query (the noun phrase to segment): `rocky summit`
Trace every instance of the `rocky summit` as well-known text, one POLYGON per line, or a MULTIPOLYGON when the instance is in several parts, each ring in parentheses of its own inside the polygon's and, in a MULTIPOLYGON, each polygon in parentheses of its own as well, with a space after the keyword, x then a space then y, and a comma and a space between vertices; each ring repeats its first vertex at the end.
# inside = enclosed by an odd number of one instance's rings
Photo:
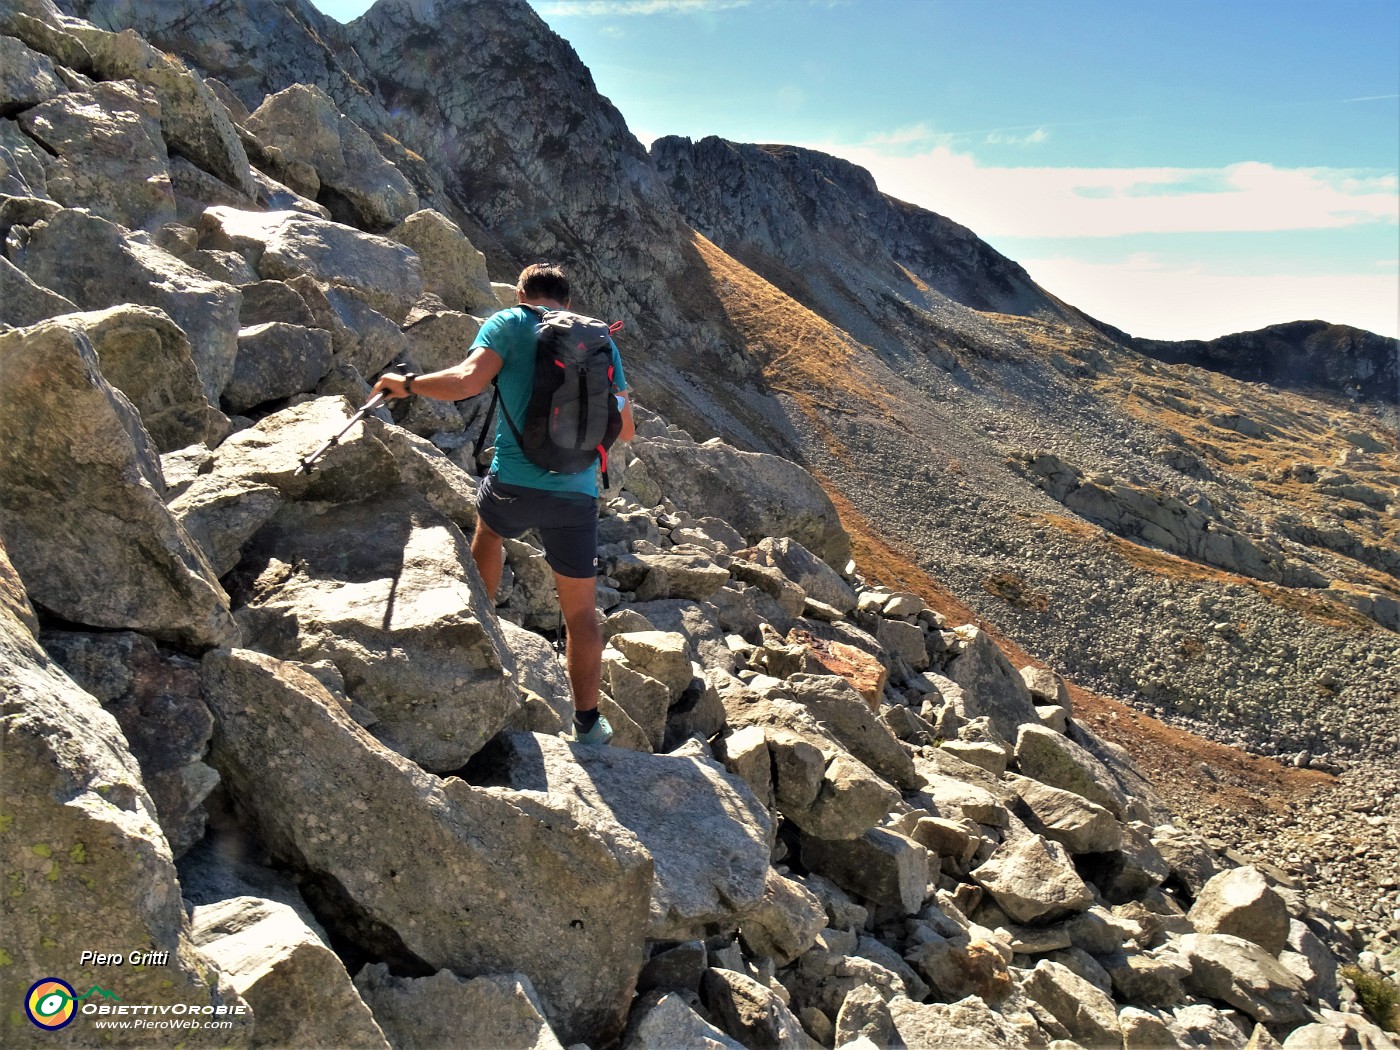
POLYGON ((782 145, 665 138, 644 149, 571 50, 520 0, 384 0, 347 26, 300 0, 0 0, 0 861, 0 1041, 3 1045, 486 1048, 1394 1047, 1372 990, 1396 974, 1400 549, 1395 340, 1308 320, 1189 345, 1137 339, 1064 304, 963 226, 882 194, 867 172, 839 159, 782 145), (503 586, 489 595, 470 556, 484 396, 454 404, 408 399, 346 423, 390 364, 431 371, 459 361, 526 261, 565 263, 581 310, 626 322, 620 341, 637 400, 637 437, 615 451, 600 508, 597 605, 605 639, 602 707, 616 734, 606 750, 571 744, 552 575, 532 534, 508 543, 503 586), (300 461, 344 429, 312 471, 300 461))

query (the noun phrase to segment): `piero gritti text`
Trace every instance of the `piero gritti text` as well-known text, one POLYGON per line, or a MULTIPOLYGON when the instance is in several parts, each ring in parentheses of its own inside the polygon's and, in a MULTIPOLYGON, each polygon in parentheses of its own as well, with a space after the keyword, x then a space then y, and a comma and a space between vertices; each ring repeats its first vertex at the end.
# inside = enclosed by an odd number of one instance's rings
POLYGON ((169 965, 170 951, 134 951, 127 953, 118 952, 112 953, 84 950, 80 955, 79 966, 136 966, 140 967, 169 965))

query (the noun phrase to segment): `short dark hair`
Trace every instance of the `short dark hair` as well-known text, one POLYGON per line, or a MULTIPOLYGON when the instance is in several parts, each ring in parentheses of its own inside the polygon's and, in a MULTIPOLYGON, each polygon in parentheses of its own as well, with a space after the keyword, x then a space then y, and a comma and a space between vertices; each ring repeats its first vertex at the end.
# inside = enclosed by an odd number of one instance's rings
POLYGON ((526 267, 519 276, 516 289, 521 297, 528 300, 543 299, 566 303, 570 300, 570 287, 568 279, 560 266, 548 263, 537 263, 526 267))

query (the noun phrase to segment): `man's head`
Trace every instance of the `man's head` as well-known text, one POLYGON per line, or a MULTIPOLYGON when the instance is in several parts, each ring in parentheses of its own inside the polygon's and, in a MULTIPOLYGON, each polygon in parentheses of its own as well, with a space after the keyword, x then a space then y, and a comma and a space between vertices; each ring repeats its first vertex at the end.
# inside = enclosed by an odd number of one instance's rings
POLYGON ((556 302, 566 306, 570 300, 570 288, 568 280, 561 267, 553 264, 537 263, 526 267, 520 274, 516 287, 517 296, 523 302, 533 302, 543 300, 556 302))

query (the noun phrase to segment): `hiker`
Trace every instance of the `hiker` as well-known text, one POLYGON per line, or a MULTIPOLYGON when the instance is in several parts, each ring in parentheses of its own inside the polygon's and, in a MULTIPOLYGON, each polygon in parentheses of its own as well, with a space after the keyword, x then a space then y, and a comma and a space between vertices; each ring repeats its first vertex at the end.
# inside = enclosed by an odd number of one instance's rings
MULTIPOLYGON (((546 469, 533 461, 521 444, 534 445, 528 412, 535 383, 537 334, 546 312, 569 309, 570 285, 560 266, 536 263, 522 270, 515 289, 519 305, 496 312, 484 322, 465 360, 454 367, 422 375, 385 373, 373 388, 397 399, 415 394, 452 402, 475 396, 496 382, 500 411, 495 432, 495 455, 477 496, 478 524, 472 540, 472 555, 493 601, 501 580, 504 560, 503 538, 516 538, 532 527, 538 530, 555 582, 567 634, 566 661, 574 702, 573 740, 587 744, 607 745, 614 731, 598 710, 603 640, 596 608, 597 456, 590 448, 584 454, 590 465, 575 472, 546 469)), ((600 334, 611 356, 609 400, 615 398, 612 427, 623 442, 635 434, 630 399, 618 351, 610 336, 600 334)), ((606 448, 601 446, 603 467, 606 471, 606 448)))

